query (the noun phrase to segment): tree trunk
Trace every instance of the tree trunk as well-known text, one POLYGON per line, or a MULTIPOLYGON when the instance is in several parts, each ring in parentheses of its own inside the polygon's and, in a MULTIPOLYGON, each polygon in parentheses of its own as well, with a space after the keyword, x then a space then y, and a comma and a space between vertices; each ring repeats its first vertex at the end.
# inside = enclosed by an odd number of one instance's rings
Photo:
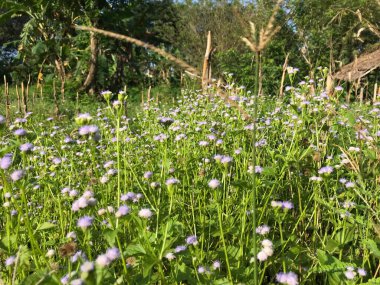
POLYGON ((97 62, 98 54, 98 40, 95 34, 96 33, 90 32, 90 43, 91 57, 89 69, 88 74, 80 90, 88 90, 89 88, 92 84, 95 78, 97 62))

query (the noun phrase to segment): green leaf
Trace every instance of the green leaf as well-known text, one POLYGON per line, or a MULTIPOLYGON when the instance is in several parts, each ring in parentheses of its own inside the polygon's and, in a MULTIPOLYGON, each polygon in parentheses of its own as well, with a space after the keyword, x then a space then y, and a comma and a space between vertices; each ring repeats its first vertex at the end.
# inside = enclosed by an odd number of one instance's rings
POLYGON ((367 239, 363 241, 363 242, 370 251, 375 257, 380 258, 380 251, 375 241, 371 239, 367 239))
POLYGON ((141 244, 131 244, 130 246, 129 244, 124 252, 127 256, 139 255, 143 254, 144 256, 146 253, 146 252, 144 248, 141 244))
POLYGON ((356 118, 354 113, 350 112, 349 111, 346 115, 346 117, 351 126, 355 124, 356 122, 356 118))
POLYGON ((4 249, 5 250, 9 250, 7 249, 15 245, 17 241, 17 236, 15 235, 10 235, 9 238, 7 236, 3 237, 0 243, 0 248, 4 249))
POLYGON ((116 229, 114 230, 108 229, 103 232, 103 236, 110 246, 113 247, 115 244, 116 238, 119 231, 116 229))
POLYGON ((146 256, 143 260, 143 276, 144 278, 150 275, 152 269, 154 265, 158 263, 158 259, 152 256, 146 256))
POLYGON ((326 244, 326 250, 331 253, 332 253, 336 252, 339 248, 339 242, 336 241, 336 240, 329 238, 328 237, 326 244))
POLYGON ((340 285, 341 283, 342 278, 344 278, 343 273, 344 270, 349 266, 353 266, 353 264, 340 261, 340 260, 333 256, 322 250, 318 249, 317 251, 317 255, 319 263, 319 264, 320 265, 313 269, 314 272, 323 273, 327 274, 328 282, 327 284, 335 285, 340 285))
POLYGON ((34 273, 25 278, 21 283, 21 285, 33 285, 37 284, 42 285, 52 285, 59 284, 59 282, 58 282, 45 272, 43 271, 38 271, 34 273))
POLYGON ((30 259, 31 253, 28 248, 27 246, 20 246, 18 254, 19 256, 19 264, 22 265, 30 266, 30 259))
POLYGON ((48 48, 44 42, 38 42, 32 49, 32 53, 35 55, 40 55, 46 53, 48 50, 48 48))
POLYGON ((42 231, 51 229, 57 227, 57 225, 49 222, 45 222, 41 224, 40 224, 35 231, 42 231))
POLYGON ((354 229, 352 228, 348 230, 342 230, 338 231, 334 237, 334 239, 338 244, 343 245, 344 245, 350 242, 354 239, 354 229))

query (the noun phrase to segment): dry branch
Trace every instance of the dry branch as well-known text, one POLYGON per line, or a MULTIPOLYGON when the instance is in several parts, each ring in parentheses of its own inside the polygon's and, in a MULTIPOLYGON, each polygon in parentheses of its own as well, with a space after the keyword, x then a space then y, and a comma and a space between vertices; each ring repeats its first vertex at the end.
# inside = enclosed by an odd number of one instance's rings
POLYGON ((189 71, 189 72, 198 76, 199 76, 199 71, 182 60, 161 49, 137 39, 131 37, 100 29, 91 27, 76 25, 75 24, 75 29, 80 30, 93 32, 101 34, 110 37, 129 42, 141 47, 149 49, 175 63, 182 68, 189 71))

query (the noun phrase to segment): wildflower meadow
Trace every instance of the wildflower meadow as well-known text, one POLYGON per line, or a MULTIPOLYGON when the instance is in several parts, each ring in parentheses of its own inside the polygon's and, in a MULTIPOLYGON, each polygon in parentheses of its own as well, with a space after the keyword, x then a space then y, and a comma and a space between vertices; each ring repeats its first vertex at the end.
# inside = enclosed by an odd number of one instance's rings
POLYGON ((231 82, 225 91, 231 104, 218 96, 218 90, 211 87, 204 92, 185 89, 173 104, 156 104, 154 98, 129 117, 128 93, 103 92, 107 105, 92 113, 82 113, 61 119, 30 113, 6 126, 4 116, 0 116, 0 226, 0 284, 255 284, 255 277, 259 284, 379 284, 380 232, 379 198, 380 184, 380 104, 343 103, 344 91, 338 89, 333 97, 325 93, 324 69, 320 69, 314 94, 309 94, 308 79, 287 87, 283 98, 263 97, 256 98, 250 91, 231 82), (257 119, 252 116, 256 107, 257 119))

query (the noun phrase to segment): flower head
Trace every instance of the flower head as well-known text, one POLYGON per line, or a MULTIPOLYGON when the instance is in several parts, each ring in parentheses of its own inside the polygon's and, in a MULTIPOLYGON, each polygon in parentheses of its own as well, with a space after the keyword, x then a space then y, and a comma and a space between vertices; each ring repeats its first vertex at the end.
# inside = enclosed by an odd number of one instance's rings
POLYGON ((130 212, 130 207, 129 207, 126 205, 121 205, 115 214, 116 217, 119 218, 126 215, 130 212))
POLYGON ((93 270, 94 268, 94 263, 90 261, 85 261, 81 266, 80 268, 81 272, 89 272, 93 270))
POLYGON ((209 181, 208 186, 213 189, 215 189, 220 186, 220 184, 219 180, 215 179, 213 179, 209 181))
POLYGON ((22 144, 19 148, 21 152, 28 152, 32 150, 34 146, 32 143, 24 143, 26 144, 22 144))
POLYGON ((111 262, 111 261, 107 256, 106 254, 102 254, 98 256, 95 262, 96 262, 97 265, 101 267, 105 267, 109 265, 111 262))
POLYGON ((166 180, 166 185, 168 186, 172 185, 180 183, 179 182, 179 180, 175 178, 170 178, 166 180))
POLYGON ((12 155, 10 154, 6 154, 5 156, 0 159, 0 168, 4 170, 8 169, 11 166, 12 162, 12 155))
POLYGON ((220 261, 217 260, 213 262, 212 267, 214 270, 220 269, 221 265, 220 261))
POLYGON ((10 175, 12 180, 15 181, 17 181, 21 179, 25 176, 25 171, 23 170, 17 170, 15 171, 10 175))
POLYGON ((77 222, 77 226, 81 228, 83 230, 85 230, 92 225, 93 219, 93 218, 89 216, 85 216, 80 218, 79 218, 77 222))
POLYGON ((281 283, 282 284, 293 285, 297 285, 299 284, 298 280, 298 276, 295 273, 291 272, 285 273, 281 272, 277 274, 276 277, 277 282, 281 283))
POLYGON ((120 252, 118 248, 114 247, 115 248, 111 248, 107 249, 106 254, 105 254, 109 260, 113 261, 120 257, 120 252))
POLYGON ((15 256, 11 256, 7 258, 5 262, 5 266, 9 266, 13 265, 16 261, 16 257, 15 256))
POLYGON ((24 136, 28 133, 23 129, 18 129, 14 131, 14 135, 19 137, 24 136))
POLYGON ((140 210, 138 214, 139 216, 139 217, 147 219, 149 219, 153 214, 151 210, 147 208, 144 208, 140 210))
POLYGON ((165 257, 167 259, 170 261, 176 258, 174 254, 171 252, 170 252, 166 254, 165 257))
POLYGON ((186 243, 189 245, 197 245, 198 243, 197 237, 194 235, 192 235, 186 238, 186 243))

